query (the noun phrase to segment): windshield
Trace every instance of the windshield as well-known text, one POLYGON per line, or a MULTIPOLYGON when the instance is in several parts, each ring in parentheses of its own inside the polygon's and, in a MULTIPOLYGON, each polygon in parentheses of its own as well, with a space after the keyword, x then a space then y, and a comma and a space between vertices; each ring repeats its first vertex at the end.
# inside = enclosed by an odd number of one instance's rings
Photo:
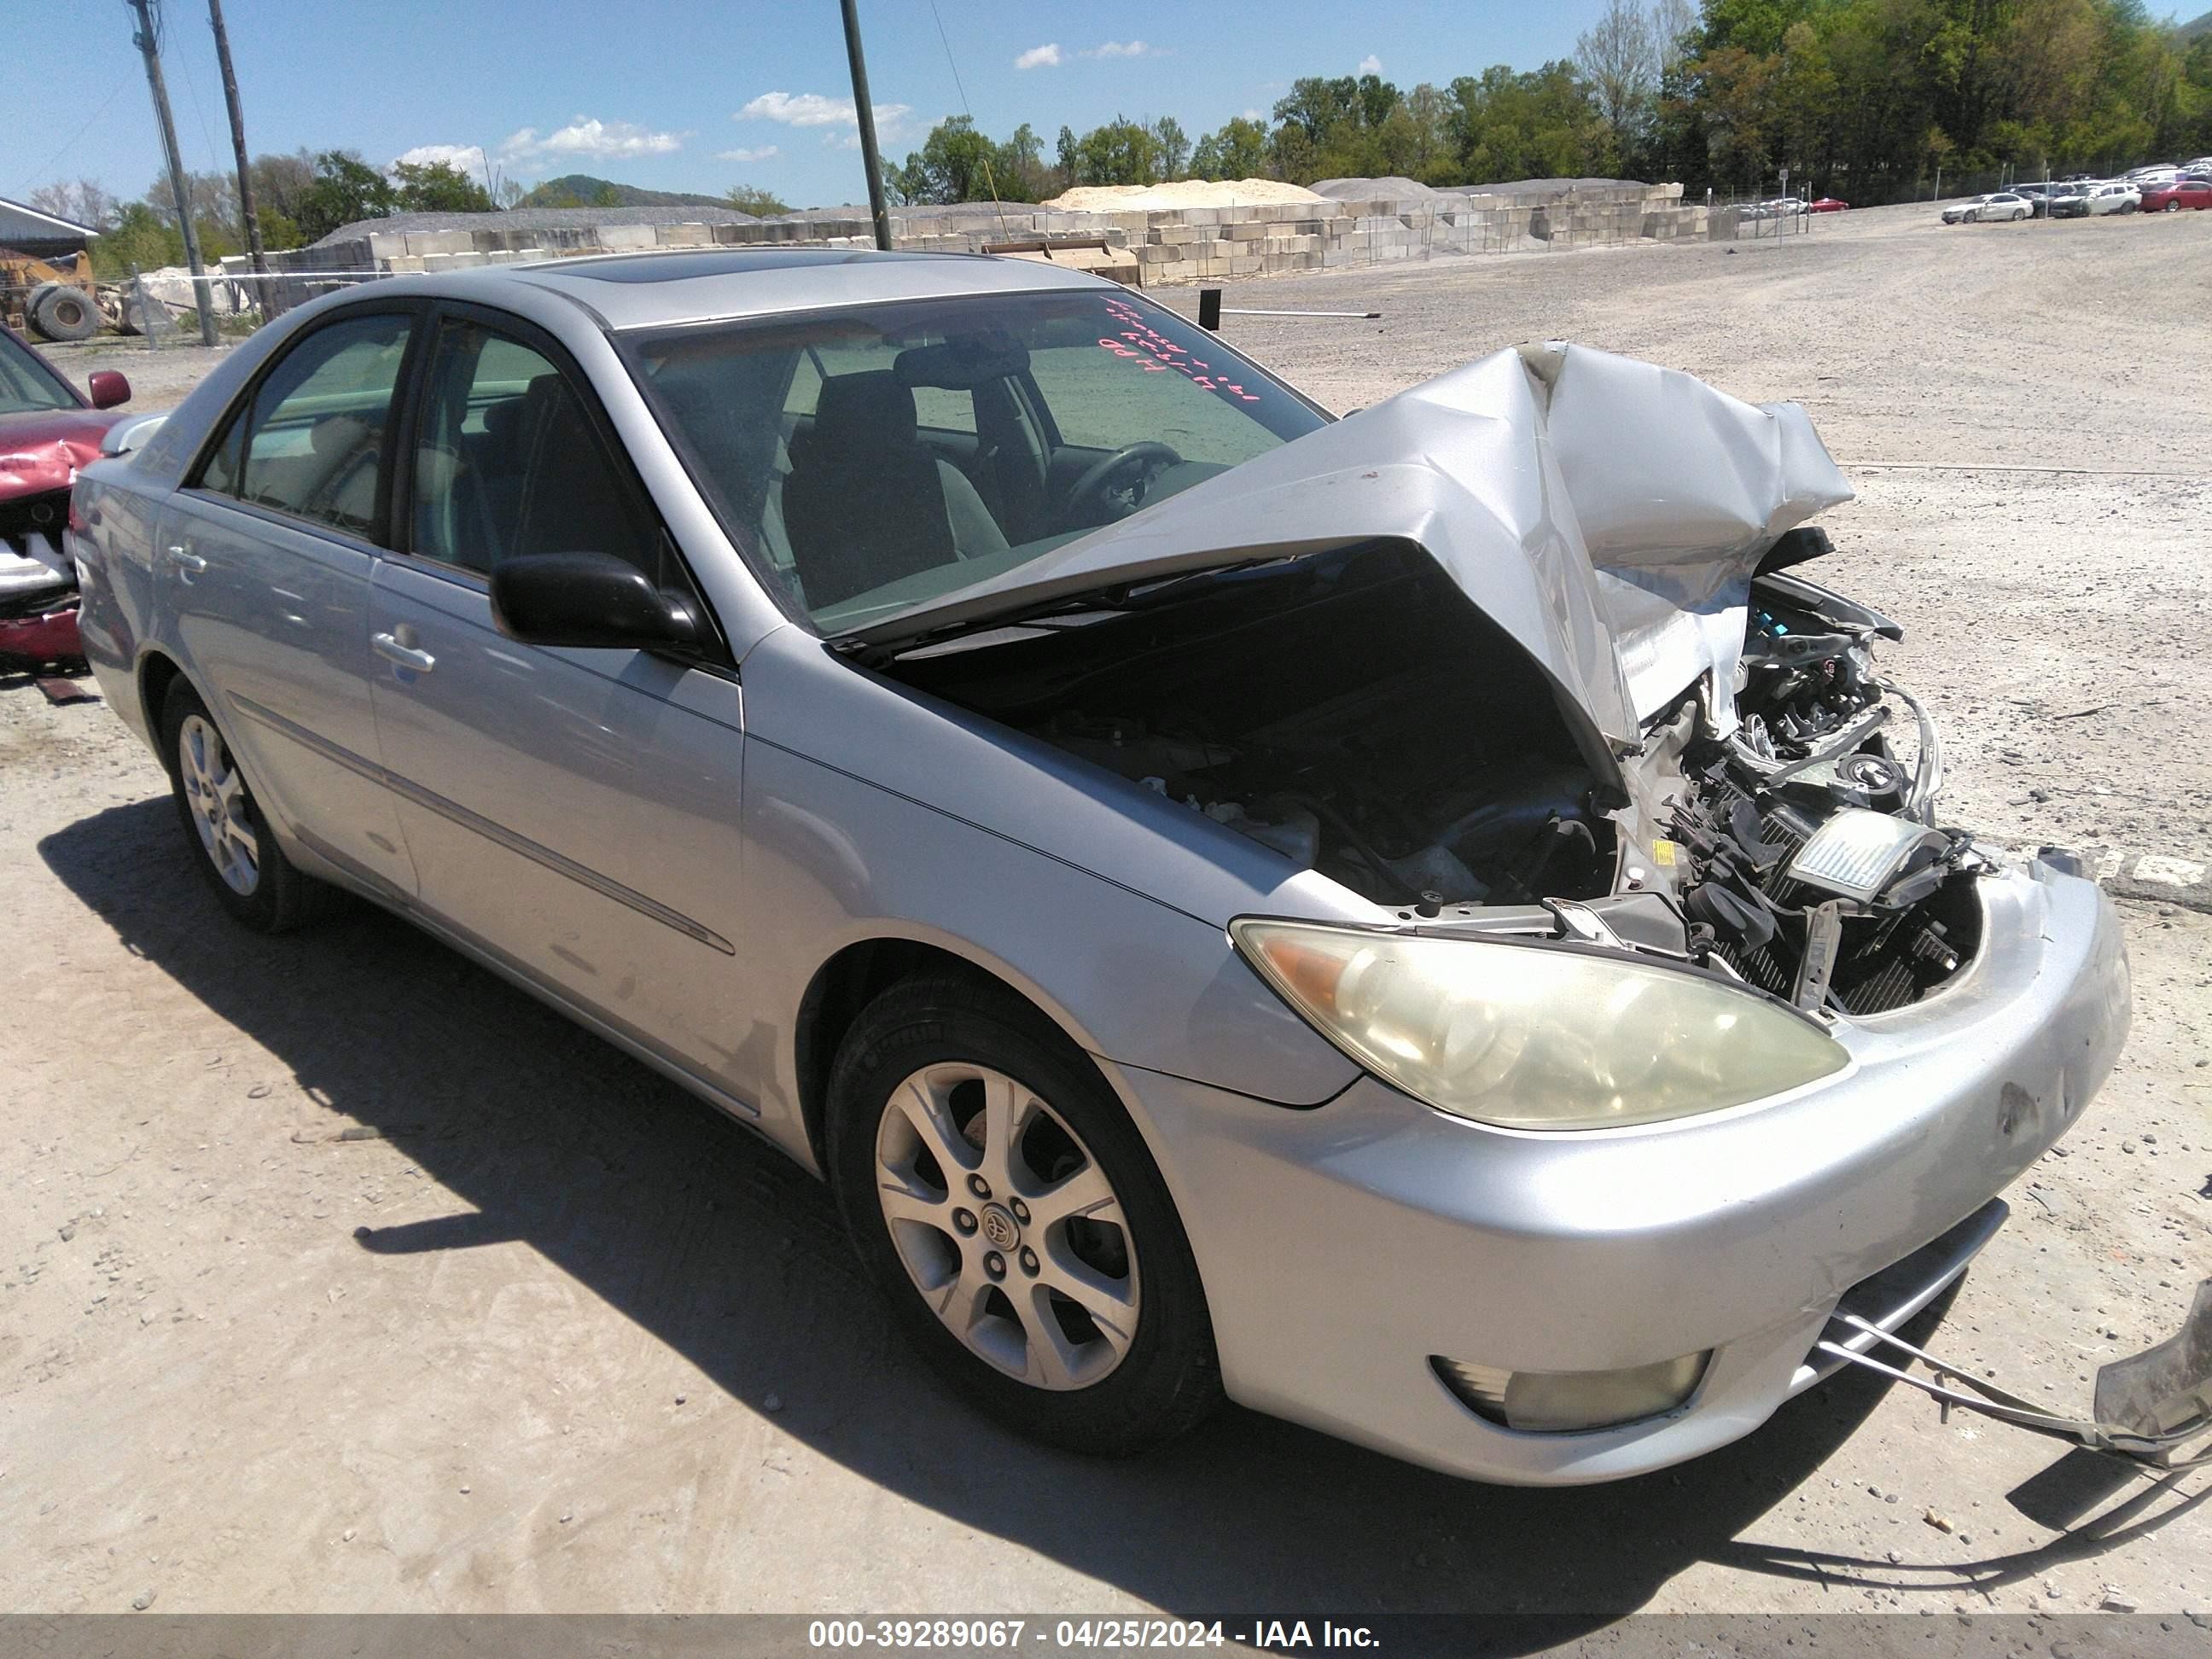
POLYGON ((9 339, 0 341, 0 414, 76 410, 82 405, 65 384, 30 352, 9 339))
POLYGON ((675 444, 735 541, 821 632, 836 634, 992 578, 1326 423, 1326 416, 1206 333, 1160 306, 1119 290, 1078 290, 878 305, 781 319, 690 325, 629 337, 631 357, 675 444))

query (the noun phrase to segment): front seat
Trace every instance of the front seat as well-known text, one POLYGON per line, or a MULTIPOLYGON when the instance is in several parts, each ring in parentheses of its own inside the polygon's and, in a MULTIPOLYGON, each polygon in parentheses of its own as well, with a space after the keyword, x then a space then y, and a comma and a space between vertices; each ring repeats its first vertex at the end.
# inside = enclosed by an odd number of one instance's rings
POLYGON ((914 393, 887 370, 835 376, 822 382, 812 426, 791 440, 792 470, 783 486, 782 514, 796 570, 811 608, 817 610, 920 572, 1006 547, 1006 538, 971 484, 957 468, 935 458, 919 439, 914 393))

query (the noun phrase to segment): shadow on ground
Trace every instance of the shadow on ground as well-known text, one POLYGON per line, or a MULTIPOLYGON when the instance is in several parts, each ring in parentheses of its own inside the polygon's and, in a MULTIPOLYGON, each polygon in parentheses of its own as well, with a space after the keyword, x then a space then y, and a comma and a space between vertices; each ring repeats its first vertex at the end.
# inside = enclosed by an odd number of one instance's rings
MULTIPOLYGON (((167 799, 103 811, 46 838, 40 848, 54 873, 140 953, 275 1054, 333 1115, 387 1132, 455 1199, 455 1216, 360 1233, 368 1251, 393 1255, 522 1240, 754 1407, 780 1395, 781 1428, 890 1491, 1174 1611, 1482 1611, 1566 1614, 1594 1625, 1639 1607, 1669 1578, 1699 1560, 1846 1586, 1866 1567, 1892 1584, 1958 1595, 1956 1560, 1891 1564, 1737 1543, 1746 1529, 1809 1479, 1874 1407, 1882 1385, 1853 1372, 1800 1398, 1748 1439, 1678 1469, 1604 1487, 1549 1491, 1487 1487, 1431 1474, 1269 1419, 1231 1409, 1184 1441, 1129 1463, 1091 1462, 1012 1438, 953 1399, 902 1346, 848 1250, 826 1192, 715 1111, 401 921, 364 907, 300 935, 262 939, 228 923, 192 868, 167 799)), ((2094 1553, 2179 1511, 2145 1516, 2153 1488, 2090 1530, 1968 1571, 1990 1580, 2014 1580, 2058 1558, 2094 1553)))

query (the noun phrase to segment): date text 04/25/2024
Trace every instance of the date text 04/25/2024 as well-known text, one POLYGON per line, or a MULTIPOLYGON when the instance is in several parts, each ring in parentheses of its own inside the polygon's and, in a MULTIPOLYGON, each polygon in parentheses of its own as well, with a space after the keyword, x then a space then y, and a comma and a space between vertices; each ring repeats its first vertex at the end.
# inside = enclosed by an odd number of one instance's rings
POLYGON ((1020 1648, 1026 1643, 1048 1643, 1056 1650, 1110 1650, 1220 1648, 1229 1643, 1265 1650, 1291 1652, 1322 1649, 1375 1649, 1382 1645, 1375 1632, 1364 1626, 1302 1620, 1237 1621, 1246 1627, 1229 1631, 1223 1621, 1129 1617, 1053 1620, 1015 1619, 839 1619, 811 1620, 808 1628, 809 1646, 818 1649, 961 1650, 1020 1648))

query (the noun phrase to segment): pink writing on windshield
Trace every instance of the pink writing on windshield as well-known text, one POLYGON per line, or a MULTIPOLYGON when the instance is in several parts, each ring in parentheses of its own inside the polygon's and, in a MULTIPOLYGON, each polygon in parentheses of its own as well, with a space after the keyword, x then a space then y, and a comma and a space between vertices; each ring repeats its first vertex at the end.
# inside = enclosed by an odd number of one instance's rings
POLYGON ((1203 390, 1245 402, 1257 402, 1261 399, 1225 374, 1212 374, 1209 362, 1194 357, 1183 348, 1147 325, 1136 307, 1123 301, 1111 298, 1105 302, 1109 318, 1122 325, 1116 336, 1100 337, 1098 346, 1117 356, 1139 362, 1146 373, 1159 373, 1171 369, 1182 374, 1203 390))

